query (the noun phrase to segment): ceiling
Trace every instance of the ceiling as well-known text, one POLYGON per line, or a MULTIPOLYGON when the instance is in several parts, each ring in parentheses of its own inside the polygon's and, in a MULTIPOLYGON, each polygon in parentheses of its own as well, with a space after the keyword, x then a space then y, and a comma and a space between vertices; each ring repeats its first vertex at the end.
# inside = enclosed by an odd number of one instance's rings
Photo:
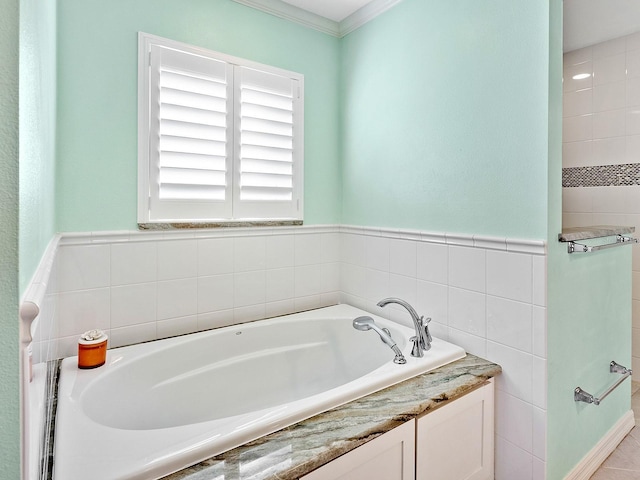
POLYGON ((316 0, 283 0, 284 2, 337 22, 341 21, 365 5, 372 2, 374 0, 324 0, 320 1, 316 0))
MULTIPOLYGON (((564 0, 564 28, 563 39, 564 51, 570 51, 611 39, 640 31, 640 0, 564 0)), ((340 22, 364 6, 375 0, 283 0, 284 2, 336 22, 340 22)))
POLYGON ((640 0, 564 0, 564 32, 563 36, 564 52, 569 51, 640 31, 640 0))

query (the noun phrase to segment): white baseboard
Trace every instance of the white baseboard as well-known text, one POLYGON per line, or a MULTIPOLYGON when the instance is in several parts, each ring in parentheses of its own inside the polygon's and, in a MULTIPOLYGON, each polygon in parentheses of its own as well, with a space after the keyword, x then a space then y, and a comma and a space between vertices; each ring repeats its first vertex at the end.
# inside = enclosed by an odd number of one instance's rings
POLYGON ((563 480, 588 480, 631 430, 635 425, 634 413, 630 409, 585 456, 569 473, 563 480))

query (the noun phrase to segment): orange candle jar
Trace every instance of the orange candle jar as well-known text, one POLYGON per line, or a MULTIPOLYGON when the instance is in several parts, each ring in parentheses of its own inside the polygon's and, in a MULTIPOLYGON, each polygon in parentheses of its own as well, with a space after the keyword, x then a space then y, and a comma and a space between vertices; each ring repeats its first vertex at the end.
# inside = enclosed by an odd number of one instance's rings
POLYGON ((105 364, 106 360, 107 344, 108 337, 102 330, 92 330, 84 333, 78 340, 78 368, 83 369, 90 369, 99 367, 105 364))

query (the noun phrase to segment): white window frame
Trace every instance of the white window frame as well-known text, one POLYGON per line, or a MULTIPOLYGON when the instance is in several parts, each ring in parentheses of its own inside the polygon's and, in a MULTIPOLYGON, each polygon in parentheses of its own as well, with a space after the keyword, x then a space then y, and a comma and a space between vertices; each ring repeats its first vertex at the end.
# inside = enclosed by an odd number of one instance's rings
POLYGON ((303 219, 304 137, 304 76, 300 74, 145 33, 139 31, 138 52, 138 198, 137 219, 141 227, 150 224, 191 224, 195 227, 223 224, 263 223, 301 223, 303 219), (213 201, 177 201, 178 205, 170 207, 171 215, 161 218, 154 214, 153 186, 158 183, 158 175, 152 172, 155 167, 152 152, 157 147, 158 127, 151 104, 152 60, 152 50, 154 46, 162 48, 224 62, 229 65, 228 76, 230 82, 227 89, 229 110, 227 114, 227 164, 226 175, 228 192, 223 206, 213 201), (293 180, 292 197, 290 201, 240 201, 240 126, 239 97, 241 72, 243 68, 254 70, 291 79, 294 92, 293 113, 294 120, 292 176, 293 180), (207 203, 213 206, 207 209, 207 203))

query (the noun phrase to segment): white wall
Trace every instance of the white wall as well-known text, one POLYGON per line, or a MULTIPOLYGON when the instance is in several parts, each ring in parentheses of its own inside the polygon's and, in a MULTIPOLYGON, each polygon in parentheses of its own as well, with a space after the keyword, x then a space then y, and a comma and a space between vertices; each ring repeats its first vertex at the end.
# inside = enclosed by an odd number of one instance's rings
POLYGON ((75 355, 78 335, 89 328, 102 328, 110 335, 110 348, 338 303, 351 304, 410 326, 412 321, 404 309, 393 305, 381 309, 375 304, 384 297, 396 296, 411 302, 420 314, 432 318, 432 335, 462 346, 469 352, 502 365, 503 372, 496 381, 496 478, 539 479, 545 478, 546 440, 546 260, 544 242, 341 226, 272 229, 232 229, 219 231, 148 233, 135 232, 63 235, 58 248, 36 335, 36 361, 75 355))
MULTIPOLYGON (((564 54, 563 108, 563 227, 594 225, 623 225, 634 226, 640 231, 640 32, 564 54), (587 78, 576 80, 572 77, 582 73, 590 74, 587 78)), ((640 380, 640 244, 633 247, 633 334, 632 367, 635 371, 634 380, 640 380)))

